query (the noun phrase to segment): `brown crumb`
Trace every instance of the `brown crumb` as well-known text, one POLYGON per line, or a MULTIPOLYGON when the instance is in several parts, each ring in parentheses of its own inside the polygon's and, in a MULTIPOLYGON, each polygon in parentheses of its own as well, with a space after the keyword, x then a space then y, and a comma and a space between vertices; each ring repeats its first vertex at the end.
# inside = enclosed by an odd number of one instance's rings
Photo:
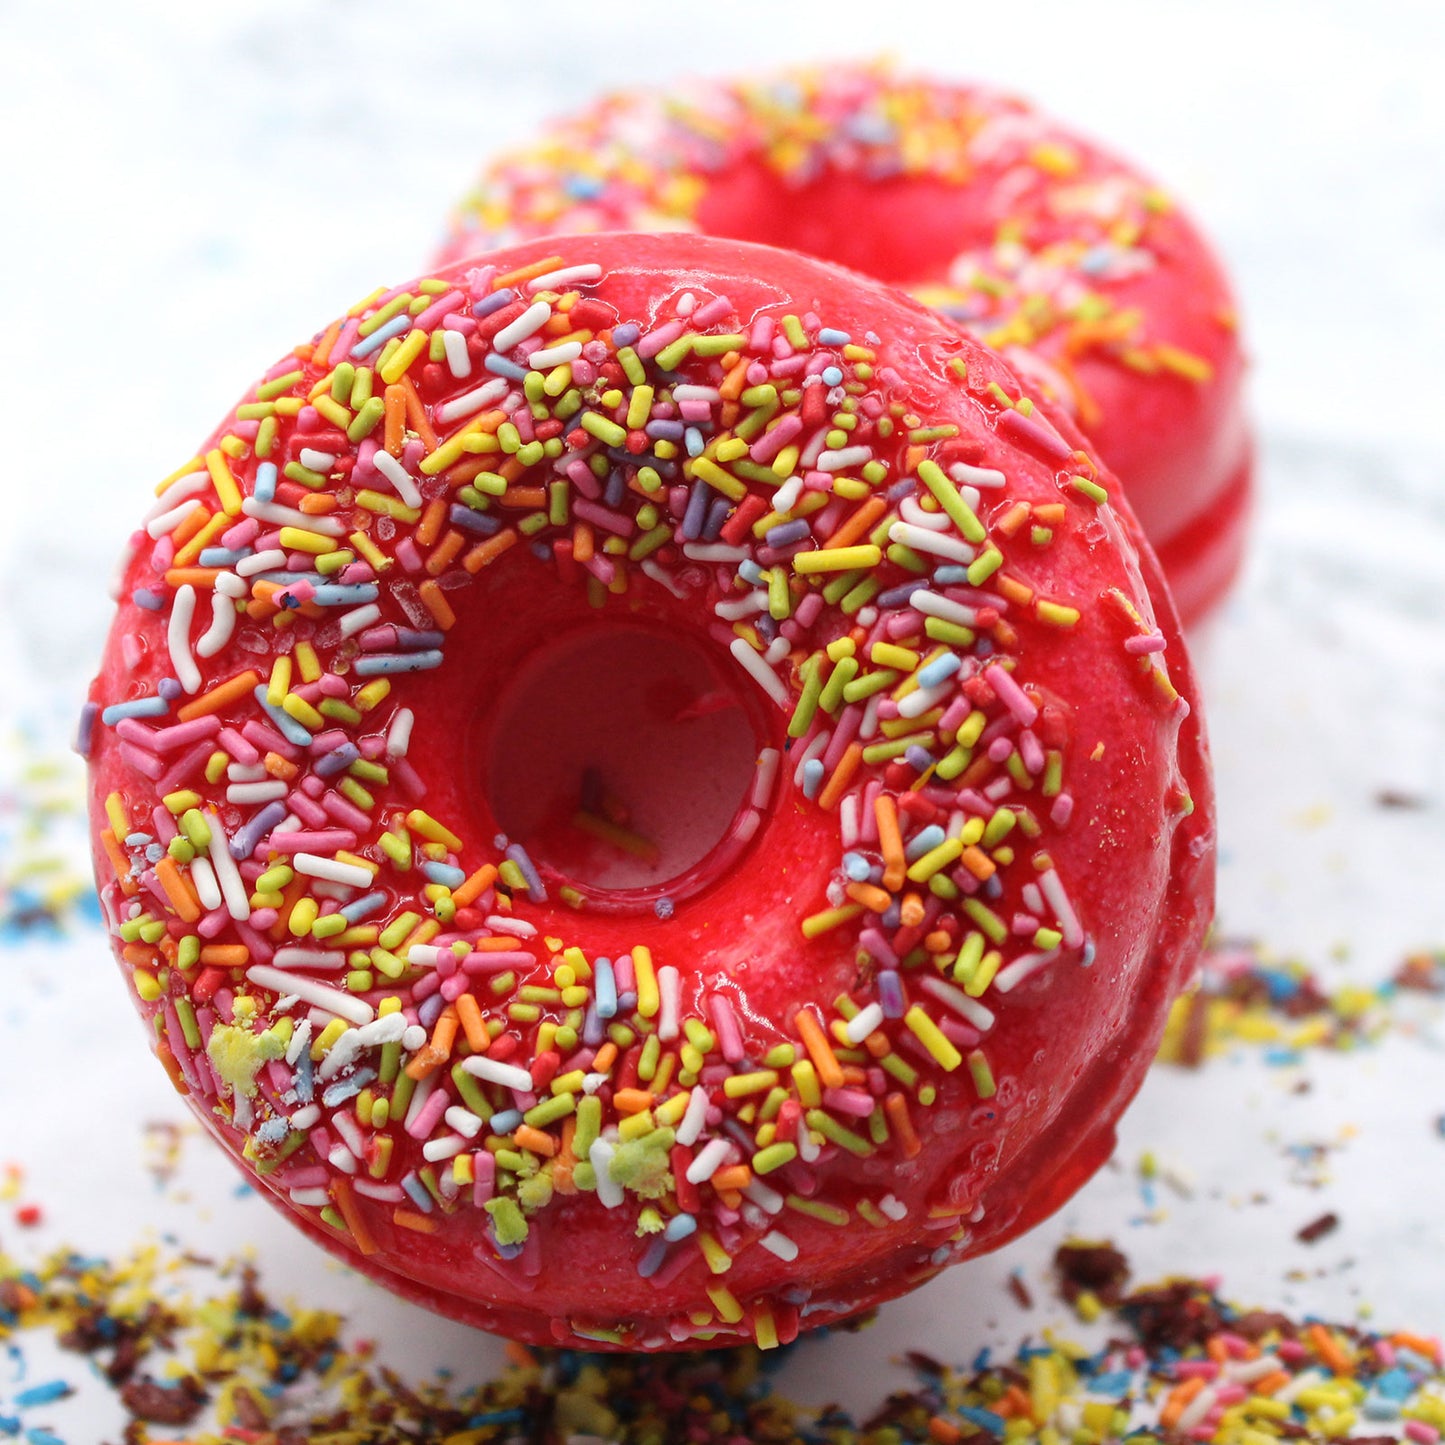
POLYGON ((1060 1246, 1055 1255, 1055 1266, 1060 1275, 1060 1292, 1066 1303, 1073 1304, 1085 1293, 1092 1293, 1104 1304, 1112 1307, 1120 1302, 1129 1277, 1129 1265, 1124 1255, 1110 1244, 1073 1243, 1060 1246))
POLYGON ((137 1419, 152 1423, 170 1425, 188 1425, 196 1419, 209 1397, 194 1376, 187 1375, 172 1386, 164 1386, 148 1376, 128 1382, 119 1389, 122 1405, 137 1419))
POLYGON ((1333 1212, 1326 1212, 1296 1231, 1295 1239, 1306 1244, 1312 1244, 1336 1230, 1340 1222, 1337 1214, 1333 1212))

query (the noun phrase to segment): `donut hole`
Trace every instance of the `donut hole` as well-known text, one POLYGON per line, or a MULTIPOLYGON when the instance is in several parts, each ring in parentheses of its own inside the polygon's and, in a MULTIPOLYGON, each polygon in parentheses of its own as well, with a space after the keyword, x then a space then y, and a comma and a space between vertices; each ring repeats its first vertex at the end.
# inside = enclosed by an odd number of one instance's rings
POLYGON ((746 695, 735 664, 702 639, 646 623, 602 623, 579 628, 537 650, 513 672, 496 696, 484 751, 484 792, 493 820, 512 842, 520 843, 543 874, 602 903, 648 905, 657 898, 695 892, 737 856, 735 832, 751 791, 762 742, 752 699, 746 695))
POLYGON ((805 181, 790 179, 758 161, 745 161, 713 177, 699 202, 695 222, 704 233, 796 250, 854 268, 893 284, 916 282, 922 277, 942 277, 962 250, 992 243, 987 206, 976 185, 946 185, 931 176, 870 176, 828 168, 805 181))

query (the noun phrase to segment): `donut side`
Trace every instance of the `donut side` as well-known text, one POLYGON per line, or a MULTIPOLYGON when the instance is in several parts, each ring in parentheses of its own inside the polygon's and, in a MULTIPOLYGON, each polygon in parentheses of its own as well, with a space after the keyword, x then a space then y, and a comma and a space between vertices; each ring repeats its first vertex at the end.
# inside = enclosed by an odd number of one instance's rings
MULTIPOLYGON (((270 369, 192 459, 164 481, 122 571, 117 619, 85 720, 99 886, 119 962, 161 1061, 208 1128, 267 1195, 327 1247, 408 1296, 483 1327, 542 1341, 652 1349, 748 1337, 767 1345, 905 1290, 954 1260, 996 1246, 1060 1202, 1102 1159, 1208 923, 1212 885, 1212 803, 1202 731, 1176 623, 1131 514, 1069 420, 1032 401, 1002 361, 900 293, 800 256, 700 237, 596 236, 520 246, 369 297, 270 369), (692 638, 718 685, 659 705, 684 732, 725 706, 744 712, 757 750, 735 813, 710 854, 682 874, 619 890, 582 882, 500 829, 485 760, 514 736, 496 718, 509 682, 555 643, 619 636, 692 638)), ((604 794, 576 800, 582 831, 621 851, 641 844, 604 794)), ((558 708, 590 706, 561 686, 558 708)))

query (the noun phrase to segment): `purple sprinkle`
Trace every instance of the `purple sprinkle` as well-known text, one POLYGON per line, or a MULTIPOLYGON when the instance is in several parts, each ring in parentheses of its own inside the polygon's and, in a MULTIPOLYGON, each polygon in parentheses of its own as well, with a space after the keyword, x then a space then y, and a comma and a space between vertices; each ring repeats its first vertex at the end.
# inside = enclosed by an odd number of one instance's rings
POLYGON ((706 511, 709 500, 709 489, 704 481, 695 480, 688 502, 682 525, 682 536, 685 541, 696 541, 700 536, 706 520, 706 511))
POLYGON ((157 684, 157 692, 159 696, 169 702, 175 700, 181 696, 183 691, 180 682, 176 679, 168 677, 162 677, 157 684))
POLYGON ((360 757, 360 751, 354 743, 348 742, 328 753, 317 762, 314 769, 317 776, 329 777, 342 771, 348 767, 360 757))
POLYGON ((682 439, 685 429, 684 425, 679 421, 658 418, 649 421, 644 428, 645 434, 650 438, 655 440, 662 439, 673 441, 678 441, 682 439))
POLYGON ((287 811, 285 803, 279 800, 273 800, 251 818, 230 837, 229 850, 232 856, 238 860, 250 857, 263 837, 286 817, 287 811))
POLYGON ((449 519, 452 524, 466 530, 489 536, 494 534, 500 529, 500 524, 496 518, 459 503, 453 503, 449 509, 449 519))
POLYGON ((878 999, 886 1018, 901 1018, 905 1011, 905 1000, 900 976, 896 971, 885 969, 879 973, 877 979, 878 999))
POLYGON ((479 319, 487 316, 516 300, 516 292, 510 288, 504 288, 490 294, 474 304, 472 308, 473 315, 479 319))
POLYGON ((519 844, 512 844, 507 847, 505 856, 514 863, 522 874, 529 893, 535 902, 547 901, 547 894, 540 875, 525 849, 519 844))
POLYGON ((612 336, 613 344, 618 349, 635 344, 641 333, 640 327, 635 323, 630 322, 613 329, 612 336))
POLYGON ((808 537, 811 531, 810 525, 806 519, 799 518, 773 525, 764 535, 766 545, 773 548, 781 548, 808 537))
POLYGON ((148 589, 136 589, 132 594, 132 600, 137 606, 147 610, 156 611, 162 610, 166 604, 166 598, 164 594, 148 589))
POLYGON ((928 583, 922 579, 901 584, 878 594, 875 600, 876 606, 884 611, 908 606, 913 594, 919 590, 926 590, 928 583))
POLYGON ((914 744, 907 749, 904 756, 909 765, 921 773, 927 770, 934 762, 932 755, 921 744, 914 744))
POLYGON ((715 498, 710 506, 702 534, 702 540, 709 542, 716 541, 733 508, 733 503, 725 497, 715 498))
POLYGON ((92 752, 95 725, 100 713, 100 707, 91 701, 83 705, 80 715, 75 742, 75 750, 81 757, 88 758, 92 752))
MULTIPOLYGON (((654 905, 655 916, 662 921, 667 921, 673 917, 675 909, 675 901, 668 897, 658 898, 654 905)), ((627 1004, 627 995, 619 998, 619 1008, 629 1008, 635 1006, 635 997, 631 1005, 627 1004)))

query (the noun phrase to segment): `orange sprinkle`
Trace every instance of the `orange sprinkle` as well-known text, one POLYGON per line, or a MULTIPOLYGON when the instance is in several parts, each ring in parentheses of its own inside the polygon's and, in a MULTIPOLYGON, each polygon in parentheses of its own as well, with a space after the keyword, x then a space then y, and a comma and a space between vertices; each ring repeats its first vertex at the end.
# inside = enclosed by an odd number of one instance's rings
POLYGON ((329 1188, 333 1200, 352 1237, 353 1242, 364 1256, 377 1253, 378 1247, 367 1226, 356 1201, 349 1181, 343 1177, 336 1177, 329 1188))
POLYGON ((418 1050, 404 1070, 407 1076, 417 1082, 427 1077, 446 1061, 447 1055, 436 1049, 432 1043, 428 1043, 418 1050))
POLYGON ((875 801, 875 810, 880 846, 885 866, 881 885, 888 890, 897 890, 905 882, 907 864, 899 825, 895 799, 889 794, 880 792, 875 801))
POLYGON ((616 1091, 613 1097, 613 1104, 620 1113, 632 1115, 640 1113, 652 1107, 656 1100, 654 1095, 645 1089, 635 1088, 624 1088, 616 1091))
POLYGON ((610 1040, 598 1049, 593 1061, 592 1071, 603 1075, 609 1073, 618 1056, 618 1049, 616 1044, 610 1040))
POLYGON ((430 1235, 438 1232, 439 1223, 426 1215, 399 1207, 393 1210, 392 1221, 395 1225, 418 1233, 430 1235))
POLYGON ((493 290, 499 290, 525 282, 558 269, 565 264, 565 258, 558 256, 550 256, 495 278, 493 282, 493 290))
POLYGON ((1019 501, 1010 506, 992 525, 993 529, 1007 537, 1012 537, 1029 521, 1032 509, 1027 501, 1019 501))
POLYGON ((402 389, 405 400, 407 420, 410 427, 422 440, 428 452, 434 451, 438 445, 438 439, 430 423, 424 406, 409 377, 403 376, 397 383, 402 389))
POLYGON ((921 896, 915 891, 911 891, 903 896, 901 903, 900 920, 905 927, 915 927, 922 922, 925 915, 925 909, 921 896))
POLYGON ((1441 1362, 1441 1344, 1438 1339, 1409 1332, 1396 1332, 1390 1336, 1391 1342, 1398 1347, 1405 1348, 1433 1361, 1438 1368, 1441 1362))
POLYGON ((429 502, 424 509, 414 534, 417 545, 421 547, 430 547, 441 534, 448 512, 449 504, 446 498, 438 497, 429 502))
POLYGON ((106 829, 100 833, 101 842, 124 894, 129 897, 138 891, 138 883, 131 877, 129 861, 111 829, 106 829))
POLYGON ((890 1128, 906 1158, 916 1157, 922 1150, 921 1141, 913 1125, 906 1098, 901 1092, 894 1091, 887 1095, 884 1102, 884 1112, 890 1128))
POLYGON ((717 1191, 742 1191, 752 1182, 752 1169, 745 1163, 722 1167, 714 1173, 710 1182, 717 1191))
MULTIPOLYGON (((178 557, 186 543, 190 541, 205 527, 216 520, 214 515, 203 505, 191 510, 169 534, 174 544, 176 550, 174 555, 178 557)), ((231 526, 231 519, 222 515, 222 527, 231 526)))
POLYGON ((1268 1396, 1272 1395, 1289 1383, 1293 1377, 1285 1370, 1275 1370, 1251 1382, 1250 1388, 1253 1393, 1268 1396))
POLYGON ((825 548, 831 548, 849 545, 866 535, 883 516, 889 507, 887 501, 882 496, 871 496, 820 545, 825 548))
POLYGON ((519 535, 513 528, 507 528, 484 541, 467 553, 463 559, 463 566, 469 573, 475 573, 494 561, 519 540, 519 535))
POLYGON ((250 961, 250 949, 244 944, 223 945, 209 944, 202 947, 199 954, 200 965, 228 968, 243 967, 250 961))
MULTIPOLYGON (((451 895, 453 902, 459 907, 467 907, 492 886, 498 874, 497 866, 490 864, 485 864, 472 873, 451 895)), ((512 940, 491 940, 483 939, 474 946, 479 949, 498 943, 512 944, 512 940)))
POLYGON ((968 845, 962 852, 960 860, 970 873, 981 881, 985 881, 996 872, 997 866, 991 857, 976 845, 968 845))
POLYGON ((532 486, 526 487, 512 486, 498 499, 500 506, 515 509, 538 510, 547 506, 547 495, 544 487, 532 486))
POLYGON ((1172 1429, 1178 1422, 1188 1404, 1205 1388, 1206 1382, 1203 1376, 1194 1376, 1182 1382, 1170 1392, 1160 1412, 1159 1424, 1166 1429, 1172 1429))
POLYGON ((157 1041, 154 1051, 154 1055, 164 1069, 177 1093, 186 1096, 190 1091, 177 1059, 168 1044, 163 1041, 157 1041))
POLYGON ((463 533, 456 529, 449 529, 428 557, 424 565, 427 573, 433 578, 440 576, 455 559, 467 542, 463 533))
POLYGON ((124 961, 133 968, 148 967, 153 965, 157 962, 158 956, 156 950, 150 946, 140 943, 132 943, 124 946, 121 951, 121 956, 124 961))
POLYGON ((803 1009, 794 1014, 793 1025, 798 1033, 824 1085, 828 1087, 842 1087, 844 1082, 843 1070, 820 1023, 810 1011, 803 1009))
POLYGON ((490 1037, 476 997, 469 993, 462 993, 455 1001, 456 1013, 469 1046, 477 1053, 485 1053, 490 1045, 490 1037))
POLYGON ((178 721, 185 722, 220 711, 251 694, 263 680, 256 670, 248 670, 224 682, 184 704, 177 711, 178 721))
MULTIPOLYGON (((329 364, 328 359, 332 348, 340 333, 341 323, 339 318, 332 323, 315 344, 311 351, 311 358, 314 358, 319 366, 329 364)), ((297 347, 297 353, 300 357, 301 348, 297 347)))
POLYGON ((886 912, 893 902, 893 897, 886 889, 864 882, 849 882, 845 890, 847 896, 874 912, 880 914, 886 912))
POLYGON ((955 1445, 963 1439, 962 1431, 956 1426, 941 1417, 935 1415, 928 1420, 928 1432, 929 1440, 934 1442, 938 1445, 955 1445))
MULTIPOLYGON (((424 605, 442 631, 447 631, 455 624, 456 616, 448 601, 439 583, 432 578, 420 584, 418 591, 424 605)), ((448 535, 460 535, 454 532, 448 535)))
POLYGON ((263 759, 263 765, 266 771, 275 778, 288 781, 294 778, 299 770, 296 764, 274 752, 268 752, 263 759))
POLYGON ((557 1153, 557 1141, 550 1135, 543 1131, 522 1123, 513 1132, 513 1137, 519 1146, 540 1157, 551 1158, 557 1153))
POLYGON ((855 742, 849 744, 832 775, 818 796, 818 806, 825 811, 830 811, 838 804, 861 763, 863 750, 862 744, 855 742))
POLYGON ((405 438, 406 394, 398 384, 387 385, 384 394, 384 419, 383 442, 386 451, 395 457, 399 457, 403 448, 405 438))
POLYGON ((212 589, 221 570, 216 568, 182 568, 172 567, 165 572, 164 578, 168 586, 175 588, 188 584, 199 589, 212 589))
POLYGON ((573 548, 573 559, 580 564, 584 564, 592 560, 595 550, 595 535, 590 524, 580 521, 574 523, 572 540, 573 548))
POLYGON ((721 398, 725 401, 737 401, 746 386, 746 374, 750 363, 744 358, 734 363, 727 372, 719 389, 721 398))
POLYGON ((1351 1370, 1351 1361, 1334 1336, 1323 1324, 1313 1323, 1307 1327, 1307 1334, 1320 1359, 1336 1375, 1348 1375, 1351 1370))
POLYGON ((1032 589, 1015 579, 1002 574, 996 574, 990 585, 1009 601, 1024 607, 1032 600, 1034 593, 1032 589))

